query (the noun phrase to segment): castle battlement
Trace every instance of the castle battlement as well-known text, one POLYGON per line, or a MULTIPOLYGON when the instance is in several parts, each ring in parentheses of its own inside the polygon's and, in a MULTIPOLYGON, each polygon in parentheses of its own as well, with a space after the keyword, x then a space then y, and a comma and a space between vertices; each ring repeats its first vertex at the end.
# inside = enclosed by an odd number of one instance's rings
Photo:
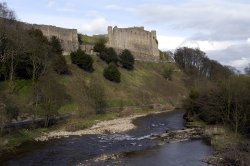
POLYGON ((128 49, 129 50, 134 54, 136 59, 144 59, 142 60, 149 59, 159 59, 158 41, 157 40, 156 31, 148 31, 144 30, 144 27, 136 27, 122 28, 118 28, 116 25, 113 29, 110 25, 108 28, 108 36, 109 40, 108 41, 107 46, 112 47, 119 51, 120 50, 128 49))
MULTIPOLYGON (((117 26, 113 27, 109 26, 108 29, 108 41, 107 46, 112 47, 119 53, 125 49, 130 50, 137 60, 159 60, 159 54, 158 43, 156 33, 154 30, 150 31, 145 30, 144 27, 140 27, 118 28, 117 26)), ((41 30, 44 35, 48 38, 55 36, 60 40, 64 53, 65 54, 70 54, 70 52, 75 51, 80 47, 81 48, 89 53, 93 53, 93 46, 86 45, 82 46, 79 45, 78 38, 77 29, 69 29, 48 25, 41 25, 24 23, 20 22, 24 28, 29 29, 33 28, 41 30)))
POLYGON ((79 46, 77 29, 68 29, 54 26, 50 25, 45 25, 31 24, 20 22, 19 23, 26 29, 30 29, 32 28, 41 30, 44 36, 46 36, 49 40, 52 36, 56 36, 60 41, 63 49, 63 54, 67 55, 71 53, 72 51, 76 51, 77 50, 79 46))

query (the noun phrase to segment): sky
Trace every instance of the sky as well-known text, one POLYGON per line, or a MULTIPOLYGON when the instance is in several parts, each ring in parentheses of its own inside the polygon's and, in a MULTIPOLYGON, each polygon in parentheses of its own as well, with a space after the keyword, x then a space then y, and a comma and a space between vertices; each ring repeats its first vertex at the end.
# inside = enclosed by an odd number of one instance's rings
POLYGON ((250 0, 157 0, 65 0, 41 0, 37 1, 31 0, 5 0, 9 7, 15 11, 18 19, 22 21, 30 23, 55 25, 60 27, 77 29, 81 33, 90 35, 97 34, 107 34, 107 26, 129 27, 138 26, 144 26, 146 30, 156 30, 160 50, 174 50, 179 47, 185 46, 199 48, 206 53, 209 58, 214 59, 225 65, 230 65, 242 71, 250 62, 250 0))

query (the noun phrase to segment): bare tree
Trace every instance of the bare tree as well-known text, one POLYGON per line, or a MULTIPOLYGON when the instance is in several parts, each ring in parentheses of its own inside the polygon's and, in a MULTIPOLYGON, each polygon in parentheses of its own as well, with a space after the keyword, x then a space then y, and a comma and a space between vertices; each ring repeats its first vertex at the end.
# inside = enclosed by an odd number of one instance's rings
POLYGON ((0 3, 0 17, 5 19, 14 20, 16 19, 15 12, 12 10, 8 8, 7 3, 3 2, 4 3, 0 3))
POLYGON ((250 76, 250 62, 247 67, 246 66, 244 70, 246 74, 250 76))

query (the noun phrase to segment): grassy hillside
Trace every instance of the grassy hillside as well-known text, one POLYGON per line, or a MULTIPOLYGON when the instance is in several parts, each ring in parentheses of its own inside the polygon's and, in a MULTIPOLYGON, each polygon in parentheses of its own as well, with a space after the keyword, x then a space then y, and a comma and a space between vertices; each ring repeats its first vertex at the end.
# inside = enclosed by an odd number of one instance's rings
MULTIPOLYGON (((69 56, 66 56, 67 61, 71 74, 67 75, 60 75, 54 74, 53 76, 56 81, 64 86, 65 91, 68 96, 68 101, 59 109, 59 113, 81 113, 82 115, 94 113, 93 105, 88 93, 87 92, 91 85, 98 89, 103 90, 107 107, 115 107, 140 106, 154 104, 163 104, 172 107, 178 106, 183 98, 188 93, 184 83, 186 78, 185 74, 179 71, 175 71, 173 74, 173 80, 166 80, 162 75, 164 65, 174 65, 172 64, 164 63, 142 62, 136 61, 134 70, 129 71, 120 67, 118 68, 121 73, 121 83, 114 83, 107 80, 103 77, 103 69, 108 65, 96 56, 93 56, 94 62, 94 71, 90 73, 83 70, 72 64, 69 56)), ((18 108, 21 114, 28 114, 32 111, 30 107, 32 107, 34 88, 31 80, 19 80, 12 83, 8 82, 2 82, 0 87, 1 94, 4 94, 18 108)))
MULTIPOLYGON (((81 117, 88 117, 88 115, 95 114, 95 110, 94 105, 89 93, 92 93, 90 89, 95 89, 98 96, 99 91, 104 91, 104 98, 107 108, 113 107, 140 106, 155 104, 162 104, 166 105, 166 108, 170 108, 178 106, 181 102, 184 96, 186 96, 187 92, 185 85, 186 75, 179 71, 174 71, 172 80, 168 80, 163 77, 162 74, 164 66, 173 65, 173 64, 164 63, 142 62, 136 61, 134 70, 130 71, 119 67, 121 74, 121 83, 114 83, 107 80, 103 77, 103 69, 108 65, 96 56, 93 56, 94 62, 94 71, 90 73, 83 70, 72 64, 69 56, 66 56, 67 61, 71 74, 67 75, 59 75, 55 74, 51 76, 58 83, 62 85, 67 97, 63 105, 59 110, 59 114, 72 113, 77 115, 81 115, 81 117)), ((26 117, 33 115, 34 111, 34 86, 30 80, 20 80, 13 82, 1 82, 0 91, 17 110, 21 116, 26 117)), ((39 110, 38 115, 39 117, 39 110)))
MULTIPOLYGON (((79 38, 82 42, 83 44, 87 44, 94 45, 101 39, 99 38, 103 38, 103 36, 90 36, 82 34, 78 34, 81 35, 79 37, 81 38, 79 38)), ((106 37, 105 40, 107 40, 106 37)))
MULTIPOLYGON (((66 92, 73 98, 74 104, 69 107, 73 108, 76 112, 78 109, 82 109, 82 111, 88 111, 80 105, 86 105, 87 97, 84 92, 85 88, 88 88, 89 84, 94 84, 103 88, 104 89, 108 107, 132 106, 137 105, 160 104, 167 104, 170 106, 175 106, 179 104, 182 98, 182 97, 186 95, 186 89, 184 83, 185 75, 180 72, 175 72, 171 81, 165 79, 162 75, 162 70, 164 65, 173 65, 171 64, 166 64, 147 62, 142 62, 136 61, 135 68, 132 72, 119 67, 121 74, 121 83, 114 83, 107 80, 103 77, 103 69, 108 65, 96 57, 93 57, 95 62, 94 63, 94 67, 95 71, 91 73, 86 72, 74 65, 70 64, 70 58, 66 57, 69 64, 72 75, 68 76, 59 76, 60 83, 64 84, 66 88, 66 92)), ((66 111, 68 110, 62 109, 60 111, 66 111)))
MULTIPOLYGON (((162 75, 163 67, 167 65, 174 65, 172 64, 168 64, 148 62, 136 62, 134 70, 129 71, 119 67, 121 74, 121 83, 114 83, 107 80, 103 77, 103 69, 108 65, 96 56, 93 56, 94 62, 94 71, 90 73, 83 70, 72 64, 69 56, 66 56, 67 62, 72 73, 68 75, 59 75, 55 74, 52 76, 55 81, 63 86, 66 94, 67 94, 67 99, 63 106, 58 110, 59 114, 71 113, 74 116, 65 124, 61 124, 55 127, 58 128, 63 128, 67 130, 76 130, 85 128, 91 126, 99 121, 111 119, 120 116, 138 113, 142 111, 148 111, 149 108, 143 106, 153 104, 164 104, 166 109, 170 109, 181 104, 182 99, 186 96, 187 90, 185 87, 185 81, 187 77, 180 71, 174 71, 172 81, 165 79, 162 75), (126 110, 119 113, 109 112, 105 114, 100 114, 96 115, 95 108, 93 104, 93 99, 88 95, 91 88, 96 90, 97 95, 99 91, 104 91, 104 100, 105 98, 107 108, 116 107, 126 108, 126 106, 137 106, 142 109, 123 109, 126 110)), ((14 107, 12 111, 19 111, 19 116, 25 119, 34 116, 34 88, 32 81, 26 80, 20 80, 13 82, 2 82, 0 88, 1 94, 5 94, 5 96, 14 107)), ((31 131, 25 130, 21 130, 17 133, 10 134, 0 138, 4 140, 9 140, 7 144, 0 145, 5 148, 13 148, 21 143, 32 139, 42 131, 53 130, 54 127, 49 129, 39 129, 31 131)), ((37 111, 36 116, 41 115, 42 109, 37 111)))

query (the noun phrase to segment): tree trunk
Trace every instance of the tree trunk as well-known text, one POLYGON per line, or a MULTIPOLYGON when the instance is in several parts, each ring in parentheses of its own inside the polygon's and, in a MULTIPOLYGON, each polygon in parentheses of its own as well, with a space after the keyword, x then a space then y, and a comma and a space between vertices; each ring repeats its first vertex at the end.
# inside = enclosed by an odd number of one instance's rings
POLYGON ((35 78, 36 68, 35 64, 35 60, 33 58, 32 63, 33 67, 32 76, 32 81, 34 84, 35 78))
POLYGON ((10 73, 9 78, 11 82, 13 80, 14 68, 14 59, 13 54, 14 54, 12 50, 11 55, 11 60, 10 73))

